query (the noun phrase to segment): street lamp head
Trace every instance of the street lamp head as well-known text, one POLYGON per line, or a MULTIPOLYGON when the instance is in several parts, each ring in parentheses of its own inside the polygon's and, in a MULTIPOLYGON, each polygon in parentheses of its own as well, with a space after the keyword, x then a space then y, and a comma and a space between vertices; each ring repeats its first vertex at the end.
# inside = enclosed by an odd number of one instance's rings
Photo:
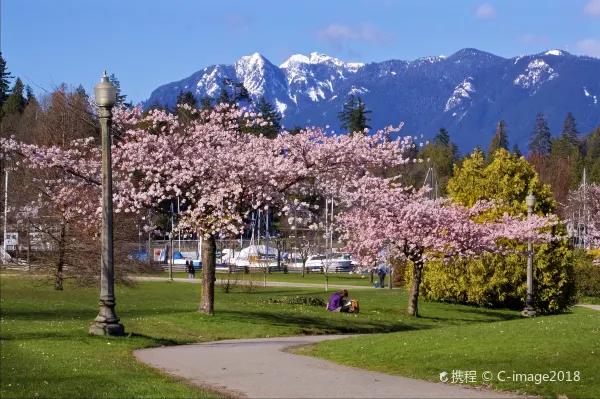
POLYGON ((536 198, 531 191, 530 193, 526 198, 526 203, 529 208, 533 208, 535 206, 536 202, 536 198))
POLYGON ((110 81, 105 70, 104 75, 99 83, 94 87, 96 103, 101 107, 105 107, 110 108, 116 103, 117 99, 117 89, 110 81))

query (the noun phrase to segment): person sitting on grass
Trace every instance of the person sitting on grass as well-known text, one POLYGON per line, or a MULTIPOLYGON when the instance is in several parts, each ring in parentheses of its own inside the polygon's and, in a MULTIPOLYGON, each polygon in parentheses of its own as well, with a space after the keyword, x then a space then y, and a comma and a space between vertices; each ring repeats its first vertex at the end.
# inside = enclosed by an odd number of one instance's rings
POLYGON ((340 291, 333 294, 330 299, 328 305, 327 310, 337 312, 348 312, 351 306, 345 303, 344 298, 348 298, 348 291, 345 289, 340 291))

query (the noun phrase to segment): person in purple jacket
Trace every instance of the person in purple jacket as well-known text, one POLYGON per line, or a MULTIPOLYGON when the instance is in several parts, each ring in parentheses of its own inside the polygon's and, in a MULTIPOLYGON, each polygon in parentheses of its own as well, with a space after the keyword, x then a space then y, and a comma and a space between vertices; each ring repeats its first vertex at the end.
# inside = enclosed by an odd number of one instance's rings
POLYGON ((350 307, 344 304, 344 298, 348 298, 348 291, 345 289, 340 291, 333 294, 330 299, 328 305, 327 310, 331 311, 342 312, 347 312, 350 307))

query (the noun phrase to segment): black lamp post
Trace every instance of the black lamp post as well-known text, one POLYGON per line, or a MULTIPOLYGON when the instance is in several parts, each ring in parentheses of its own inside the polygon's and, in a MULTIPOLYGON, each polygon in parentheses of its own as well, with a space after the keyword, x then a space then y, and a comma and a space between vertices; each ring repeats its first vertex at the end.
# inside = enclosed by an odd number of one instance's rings
MULTIPOLYGON (((529 317, 534 317, 536 313, 533 301, 533 249, 531 239, 528 242, 528 252, 527 275, 527 294, 525 307, 521 314, 522 316, 529 317)), ((536 198, 531 192, 526 198, 526 203, 528 210, 528 216, 531 216, 533 213, 533 209, 536 203, 536 198)))
POLYGON ((94 324, 90 325, 89 333, 97 335, 124 335, 124 327, 115 313, 114 278, 113 221, 112 178, 111 149, 111 141, 112 107, 116 103, 117 89, 109 80, 105 71, 100 83, 94 87, 96 102, 99 108, 99 116, 102 134, 102 220, 101 243, 102 247, 101 254, 101 277, 100 310, 94 324))

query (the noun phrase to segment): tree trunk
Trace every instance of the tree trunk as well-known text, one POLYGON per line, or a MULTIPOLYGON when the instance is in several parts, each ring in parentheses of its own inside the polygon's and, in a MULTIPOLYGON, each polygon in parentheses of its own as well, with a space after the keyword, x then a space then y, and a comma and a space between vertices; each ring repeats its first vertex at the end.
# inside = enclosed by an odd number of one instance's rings
MULTIPOLYGON (((265 288, 267 285, 267 277, 268 263, 267 264, 267 265, 264 270, 264 284, 263 284, 265 288)), ((268 262, 268 258, 267 261, 268 262)))
POLYGON ((30 273, 31 269, 30 257, 31 247, 31 229, 32 228, 28 227, 27 238, 28 236, 27 260, 28 270, 30 273))
POLYGON ((65 250, 66 242, 65 244, 66 227, 64 223, 61 226, 59 246, 58 257, 55 274, 55 290, 63 290, 63 269, 65 262, 65 250))
POLYGON ((302 278, 306 277, 305 276, 305 269, 306 259, 302 259, 302 278))
POLYGON ((202 244, 202 257, 201 255, 202 263, 202 293, 199 311, 200 312, 210 315, 214 315, 214 284, 216 268, 216 245, 214 236, 212 235, 207 239, 203 239, 202 244))
POLYGON ((373 284, 374 280, 373 282, 374 278, 374 269, 371 269, 369 275, 370 273, 370 283, 373 284))
POLYGON ((411 289, 409 295, 408 309, 407 314, 416 317, 418 316, 418 304, 419 288, 421 283, 422 277, 422 272, 423 264, 422 260, 414 261, 413 274, 413 279, 411 289))

